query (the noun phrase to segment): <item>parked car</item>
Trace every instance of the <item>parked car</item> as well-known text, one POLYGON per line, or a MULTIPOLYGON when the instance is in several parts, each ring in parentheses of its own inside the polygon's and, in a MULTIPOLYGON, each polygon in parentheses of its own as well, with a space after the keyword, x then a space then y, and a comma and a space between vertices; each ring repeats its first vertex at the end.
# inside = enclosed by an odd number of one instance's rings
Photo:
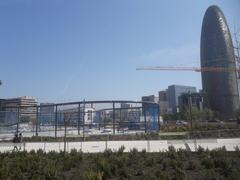
POLYGON ((106 134, 110 134, 114 131, 111 129, 102 129, 104 130, 100 132, 106 134))
POLYGON ((84 133, 89 134, 93 133, 93 130, 89 129, 85 129, 84 132, 84 133))
POLYGON ((124 133, 130 130, 128 129, 130 128, 120 128, 119 131, 120 133, 124 133))
POLYGON ((176 123, 176 125, 188 125, 188 122, 181 120, 177 120, 176 123))
POLYGON ((211 119, 207 121, 210 122, 219 123, 221 121, 218 119, 211 119))

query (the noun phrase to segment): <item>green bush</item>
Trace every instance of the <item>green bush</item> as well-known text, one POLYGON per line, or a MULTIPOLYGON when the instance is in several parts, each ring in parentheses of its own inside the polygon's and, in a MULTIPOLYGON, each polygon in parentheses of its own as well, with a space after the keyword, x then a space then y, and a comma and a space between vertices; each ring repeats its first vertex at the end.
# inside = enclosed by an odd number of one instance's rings
POLYGON ((96 172, 92 170, 90 170, 86 172, 84 176, 84 179, 87 180, 102 180, 103 178, 103 173, 101 172, 96 171, 98 172, 96 172))
POLYGON ((197 178, 202 179, 238 179, 240 176, 240 158, 238 149, 234 152, 227 152, 225 147, 211 151, 198 148, 198 152, 191 152, 183 149, 177 150, 172 147, 170 147, 168 152, 147 153, 146 151, 137 152, 137 149, 133 149, 129 152, 124 153, 124 147, 115 152, 107 149, 104 153, 86 154, 73 149, 70 153, 58 152, 53 152, 46 153, 41 150, 37 151, 26 152, 0 153, 0 179, 73 179, 77 176, 77 179, 193 179, 197 178))
POLYGON ((214 180, 223 179, 223 176, 221 179, 221 176, 213 169, 205 169, 203 172, 203 179, 209 179, 214 180))
POLYGON ((206 169, 210 169, 214 168, 214 163, 212 159, 207 157, 203 158, 205 159, 202 159, 201 163, 206 169))
POLYGON ((193 170, 192 171, 199 169, 199 167, 197 161, 191 160, 189 162, 188 160, 187 168, 185 169, 189 170, 193 170))

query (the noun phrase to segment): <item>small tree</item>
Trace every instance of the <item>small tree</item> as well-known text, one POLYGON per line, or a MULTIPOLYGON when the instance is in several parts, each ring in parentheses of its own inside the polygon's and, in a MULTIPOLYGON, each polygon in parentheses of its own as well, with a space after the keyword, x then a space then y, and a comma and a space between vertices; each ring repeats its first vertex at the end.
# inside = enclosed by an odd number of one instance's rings
POLYGON ((201 113, 201 118, 204 120, 212 120, 214 117, 214 111, 212 111, 212 110, 208 108, 204 108, 202 112, 201 113))
POLYGON ((195 107, 191 107, 191 112, 189 107, 185 107, 181 113, 181 115, 182 119, 189 120, 192 118, 194 120, 200 119, 201 117, 201 111, 199 110, 195 107))

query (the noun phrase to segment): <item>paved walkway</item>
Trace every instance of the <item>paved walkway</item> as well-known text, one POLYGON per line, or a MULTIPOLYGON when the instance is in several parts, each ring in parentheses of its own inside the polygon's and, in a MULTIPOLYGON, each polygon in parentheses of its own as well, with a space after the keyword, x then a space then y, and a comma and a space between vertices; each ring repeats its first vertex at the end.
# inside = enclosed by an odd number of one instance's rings
MULTIPOLYGON (((67 151, 70 151, 72 149, 82 150, 85 153, 93 153, 102 152, 107 149, 111 149, 114 151, 118 150, 121 146, 125 146, 125 151, 127 152, 134 148, 138 149, 140 151, 145 149, 148 152, 152 152, 167 151, 169 146, 173 146, 177 149, 188 149, 194 151, 200 146, 206 149, 207 148, 210 150, 221 147, 225 146, 228 151, 234 151, 236 146, 240 147, 240 138, 235 138, 231 139, 210 139, 188 140, 160 140, 152 141, 154 140, 146 141, 104 141, 82 142, 67 142, 67 151)), ((28 151, 41 149, 46 152, 52 151, 56 151, 58 152, 64 149, 64 142, 30 142, 22 144, 6 143, 0 143, 0 152, 12 151, 16 144, 19 148, 21 145, 21 150, 25 150, 28 151)))

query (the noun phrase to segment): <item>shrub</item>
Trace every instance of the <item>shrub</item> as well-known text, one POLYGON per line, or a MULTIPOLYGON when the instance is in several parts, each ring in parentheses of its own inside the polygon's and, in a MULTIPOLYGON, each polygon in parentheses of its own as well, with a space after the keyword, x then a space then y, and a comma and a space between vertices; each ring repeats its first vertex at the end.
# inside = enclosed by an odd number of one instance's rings
POLYGON ((110 157, 113 153, 111 149, 106 149, 103 154, 104 157, 110 157))
POLYGON ((86 172, 84 176, 84 179, 87 180, 102 180, 103 178, 103 173, 98 171, 96 172, 92 170, 90 170, 86 172))
POLYGON ((236 152, 240 152, 240 150, 238 146, 237 146, 234 148, 236 152))
POLYGON ((96 161, 96 164, 98 171, 103 172, 103 174, 104 178, 109 177, 111 177, 111 169, 110 165, 106 159, 100 158, 96 161))
POLYGON ((175 153, 176 151, 175 147, 171 145, 171 146, 168 147, 168 151, 171 153, 175 153))
POLYGON ((225 148, 220 148, 213 151, 206 150, 205 151, 199 148, 197 152, 192 152, 184 150, 176 150, 170 147, 170 152, 147 153, 144 151, 139 152, 135 149, 133 149, 128 153, 123 153, 123 148, 115 152, 108 150, 103 153, 91 154, 84 154, 73 149, 70 153, 59 152, 61 153, 53 152, 45 153, 41 150, 36 152, 34 151, 28 152, 0 153, 0 179, 70 179, 75 177, 85 179, 186 179, 194 179, 198 178, 205 179, 239 179, 240 175, 240 159, 238 152, 227 152, 225 148))
POLYGON ((70 154, 70 156, 76 156, 78 153, 76 149, 71 149, 70 154))
POLYGON ((217 148, 213 150, 210 152, 210 156, 213 158, 218 157, 224 157, 226 155, 227 151, 225 146, 224 146, 220 148, 217 148))
POLYGON ((162 170, 164 171, 168 169, 170 165, 171 161, 167 158, 164 158, 162 162, 162 170))
POLYGON ((183 161, 184 161, 190 158, 192 154, 192 152, 186 149, 179 149, 177 152, 178 158, 183 161))
POLYGON ((168 149, 167 156, 171 158, 172 159, 176 159, 177 157, 176 148, 175 150, 174 146, 169 146, 168 149))
POLYGON ((207 157, 205 157, 201 162, 202 165, 207 169, 209 169, 214 168, 214 164, 213 160, 207 157))
POLYGON ((155 159, 152 157, 150 157, 145 160, 145 165, 151 167, 155 165, 155 159))
POLYGON ((207 169, 203 171, 203 177, 204 179, 208 179, 215 180, 220 179, 220 175, 213 169, 207 169))
POLYGON ((129 157, 132 161, 136 162, 136 161, 138 157, 137 154, 138 156, 138 150, 135 148, 134 148, 130 150, 129 157))
POLYGON ((122 146, 118 149, 118 155, 122 155, 124 152, 125 148, 126 147, 122 146))
POLYGON ((163 171, 159 170, 157 170, 155 174, 155 175, 158 179, 165 180, 169 180, 170 179, 167 173, 163 171))
POLYGON ((141 157, 146 158, 147 153, 146 150, 147 149, 143 149, 141 152, 141 157))
POLYGON ((187 168, 185 169, 190 170, 194 170, 198 169, 198 165, 196 161, 192 160, 190 160, 189 162, 188 160, 187 168))
POLYGON ((203 147, 199 146, 198 145, 197 152, 201 154, 205 152, 205 149, 203 147))
POLYGON ((176 168, 175 177, 175 179, 181 180, 185 179, 186 175, 186 174, 183 169, 179 168, 176 168))

